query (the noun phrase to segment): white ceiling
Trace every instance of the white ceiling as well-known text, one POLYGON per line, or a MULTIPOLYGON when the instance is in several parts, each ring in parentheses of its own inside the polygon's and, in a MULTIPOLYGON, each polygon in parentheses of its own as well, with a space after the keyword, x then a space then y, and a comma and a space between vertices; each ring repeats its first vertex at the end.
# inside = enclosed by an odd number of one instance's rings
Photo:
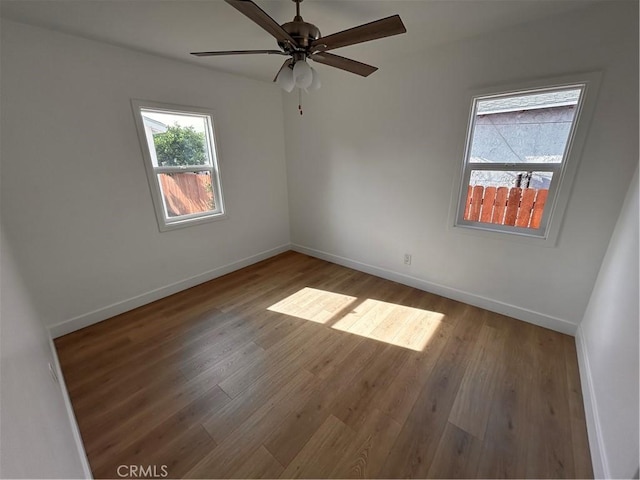
MULTIPOLYGON (((274 39, 232 7, 220 0, 0 0, 1 15, 7 19, 53 29, 113 44, 271 82, 283 60, 281 56, 259 55, 231 57, 197 58, 188 54, 192 51, 242 49, 269 49, 277 47, 274 39)), ((590 5, 593 0, 305 0, 301 5, 301 13, 305 20, 318 26, 324 35, 399 13, 407 28, 406 34, 336 50, 335 53, 383 68, 386 61, 393 55, 404 55, 438 45, 562 13, 590 5)), ((280 23, 291 21, 295 12, 295 4, 290 0, 256 0, 257 4, 280 23)))

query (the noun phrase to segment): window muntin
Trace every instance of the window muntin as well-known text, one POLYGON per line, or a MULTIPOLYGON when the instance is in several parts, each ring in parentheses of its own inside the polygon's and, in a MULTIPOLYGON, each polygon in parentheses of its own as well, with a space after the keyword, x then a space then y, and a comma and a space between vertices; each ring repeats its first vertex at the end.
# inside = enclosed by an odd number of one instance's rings
POLYGON ((473 103, 456 225, 481 229, 546 238, 555 199, 564 170, 584 95, 585 84, 578 84, 561 87, 508 93, 499 95, 474 97, 473 103))
POLYGON ((189 107, 176 107, 148 102, 132 101, 146 168, 160 230, 165 230, 217 219, 224 218, 224 212, 212 116, 208 111, 189 107))

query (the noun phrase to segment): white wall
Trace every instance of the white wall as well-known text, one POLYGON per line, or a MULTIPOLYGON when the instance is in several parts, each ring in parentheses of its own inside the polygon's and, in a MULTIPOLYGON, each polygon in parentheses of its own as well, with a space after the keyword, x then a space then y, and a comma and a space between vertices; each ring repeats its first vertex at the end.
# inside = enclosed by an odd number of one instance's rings
POLYGON ((17 23, 2 21, 2 213, 9 239, 15 246, 15 256, 34 295, 42 319, 49 327, 74 318, 71 323, 53 328, 59 334, 108 317, 288 248, 289 234, 282 100, 276 86, 17 23), (213 109, 228 220, 160 233, 157 225, 129 99, 134 98, 213 109))
MULTIPOLYGON (((291 234, 297 249, 572 334, 583 314, 633 170, 638 161, 638 2, 610 2, 563 15, 389 61, 367 79, 319 66, 323 89, 304 98, 304 117, 297 114, 297 95, 285 96, 285 119, 291 234), (485 238, 447 227, 453 179, 462 162, 471 91, 488 86, 596 70, 604 71, 598 101, 557 246, 551 248, 527 245, 504 238, 485 238), (409 268, 403 265, 403 253, 413 253, 413 263, 409 268)), ((348 48, 339 53, 349 57, 348 48)))
POLYGON ((617 478, 632 478, 639 466, 639 377, 639 296, 639 209, 638 172, 637 169, 601 267, 587 308, 579 329, 577 341, 591 448, 593 453, 595 472, 598 477, 617 478))
POLYGON ((0 296, 0 453, 0 478, 85 478, 86 457, 82 461, 72 430, 60 386, 53 381, 48 369, 49 363, 54 363, 48 335, 33 306, 29 293, 23 283, 12 257, 12 253, 5 240, 3 230, 0 234, 1 259, 0 296))

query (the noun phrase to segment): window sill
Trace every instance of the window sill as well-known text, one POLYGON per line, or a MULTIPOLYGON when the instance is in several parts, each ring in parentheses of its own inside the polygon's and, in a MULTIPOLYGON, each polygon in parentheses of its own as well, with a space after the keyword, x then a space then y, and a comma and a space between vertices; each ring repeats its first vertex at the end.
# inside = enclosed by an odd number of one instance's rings
POLYGON ((499 240, 518 243, 525 245, 553 248, 556 246, 557 235, 550 234, 545 237, 537 235, 511 231, 501 231, 474 225, 455 224, 449 226, 449 231, 452 231, 453 233, 485 238, 495 240, 499 240))
POLYGON ((159 222, 158 224, 160 232, 170 231, 184 228, 217 221, 227 219, 228 215, 225 213, 218 213, 214 214, 206 215, 195 218, 192 218, 170 222, 159 222))

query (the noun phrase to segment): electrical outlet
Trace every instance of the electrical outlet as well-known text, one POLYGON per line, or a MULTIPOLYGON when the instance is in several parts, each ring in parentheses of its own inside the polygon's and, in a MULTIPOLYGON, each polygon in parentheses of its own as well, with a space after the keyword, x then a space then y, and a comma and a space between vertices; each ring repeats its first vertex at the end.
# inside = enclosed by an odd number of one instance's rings
POLYGON ((411 265, 412 257, 412 255, 408 253, 405 253, 404 256, 404 264, 407 265, 411 265))

